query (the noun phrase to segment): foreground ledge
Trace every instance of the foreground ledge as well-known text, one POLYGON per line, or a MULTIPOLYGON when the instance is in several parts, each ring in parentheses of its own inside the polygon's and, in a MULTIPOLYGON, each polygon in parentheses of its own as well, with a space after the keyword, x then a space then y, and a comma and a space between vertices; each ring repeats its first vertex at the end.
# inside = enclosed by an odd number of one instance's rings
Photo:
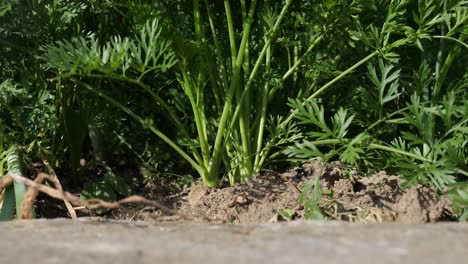
POLYGON ((98 221, 90 219, 73 220, 57 219, 51 220, 16 221, 0 223, 0 263, 30 264, 49 263, 152 263, 202 263, 206 264, 217 263, 348 263, 465 263, 468 258, 468 224, 460 223, 447 223, 416 225, 388 224, 355 224, 340 222, 325 222, 307 221, 254 225, 214 225, 183 223, 162 223, 98 221))

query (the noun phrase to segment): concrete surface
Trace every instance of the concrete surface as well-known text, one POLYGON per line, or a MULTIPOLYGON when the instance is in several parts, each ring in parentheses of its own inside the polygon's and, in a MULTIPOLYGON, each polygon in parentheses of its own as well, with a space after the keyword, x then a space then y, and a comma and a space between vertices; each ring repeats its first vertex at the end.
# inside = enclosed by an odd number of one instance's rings
POLYGON ((233 263, 237 264, 248 263, 395 263, 468 263, 468 224, 447 223, 426 225, 376 224, 365 225, 333 222, 297 222, 256 225, 209 225, 185 223, 135 223, 101 222, 89 219, 73 221, 63 219, 51 220, 17 221, 0 223, 0 264, 83 263, 149 263, 153 264, 190 263, 233 263))

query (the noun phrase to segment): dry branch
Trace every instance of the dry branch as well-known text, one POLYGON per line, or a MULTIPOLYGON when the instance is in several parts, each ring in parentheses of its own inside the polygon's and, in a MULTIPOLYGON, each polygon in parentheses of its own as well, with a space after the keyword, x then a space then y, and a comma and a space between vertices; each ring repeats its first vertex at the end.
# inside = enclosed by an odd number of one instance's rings
POLYGON ((45 160, 43 162, 45 166, 46 166, 48 170, 50 175, 54 178, 54 181, 53 181, 56 188, 57 189, 63 194, 61 195, 65 198, 63 200, 68 211, 72 219, 77 219, 77 216, 75 211, 70 203, 67 199, 63 192, 63 189, 61 184, 54 170, 48 162, 49 161, 45 160))

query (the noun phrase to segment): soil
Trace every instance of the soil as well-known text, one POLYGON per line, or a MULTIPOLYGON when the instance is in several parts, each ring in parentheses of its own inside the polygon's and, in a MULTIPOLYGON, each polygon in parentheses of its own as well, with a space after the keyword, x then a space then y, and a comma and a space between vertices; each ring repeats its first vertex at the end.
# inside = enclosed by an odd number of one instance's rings
POLYGON ((304 219, 305 210, 303 205, 297 201, 300 196, 305 185, 319 176, 323 195, 322 200, 319 205, 323 215, 327 218, 355 222, 388 222, 411 223, 429 223, 456 220, 457 216, 448 197, 440 196, 434 188, 423 185, 417 185, 405 190, 401 187, 402 183, 399 177, 380 172, 366 177, 360 177, 356 173, 345 168, 338 163, 334 163, 326 165, 319 161, 312 163, 305 164, 300 168, 294 169, 281 173, 266 171, 258 175, 249 182, 231 187, 212 189, 197 185, 186 188, 177 187, 170 179, 159 179, 151 184, 147 184, 144 193, 147 198, 157 200, 167 206, 178 210, 180 216, 167 216, 163 214, 156 208, 149 206, 130 205, 115 210, 107 217, 123 220, 163 221, 186 220, 201 222, 232 223, 266 223, 279 221, 304 219))

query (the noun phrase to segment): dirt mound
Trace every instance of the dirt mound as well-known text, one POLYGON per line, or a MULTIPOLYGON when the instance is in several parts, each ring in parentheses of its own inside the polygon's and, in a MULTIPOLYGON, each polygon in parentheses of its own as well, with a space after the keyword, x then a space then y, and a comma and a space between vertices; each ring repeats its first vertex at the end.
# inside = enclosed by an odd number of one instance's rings
MULTIPOLYGON (((422 185, 416 185, 404 191, 401 187, 401 181, 399 177, 395 176, 390 176, 383 172, 378 173, 358 180, 354 182, 348 179, 341 179, 332 184, 328 183, 326 175, 321 181, 325 189, 333 193, 334 202, 337 208, 331 216, 336 216, 335 218, 343 220, 353 220, 369 222, 395 221, 405 223, 421 223, 434 222, 446 220, 452 220, 456 218, 450 200, 443 196, 439 198, 437 193, 434 188, 422 185)), ((330 208, 329 203, 325 208, 330 208)))
POLYGON ((299 194, 290 188, 279 174, 271 172, 267 172, 259 175, 254 179, 245 184, 240 184, 236 186, 217 189, 209 189, 204 187, 196 186, 189 189, 190 193, 187 200, 182 203, 179 210, 185 214, 203 214, 213 220, 228 223, 265 223, 272 219, 277 213, 286 208, 294 208, 298 207, 297 201, 299 194))
MULTIPOLYGON (((271 171, 263 172, 247 183, 218 189, 211 189, 201 186, 194 186, 183 189, 167 187, 167 181, 165 188, 156 188, 159 184, 152 184, 149 198, 158 200, 170 207, 176 208, 181 214, 199 219, 203 216, 211 221, 225 223, 264 223, 282 220, 300 219, 304 218, 304 207, 297 202, 305 185, 319 175, 323 197, 319 205, 324 215, 332 219, 359 222, 381 222, 422 223, 442 221, 455 219, 456 215, 448 198, 438 195, 437 191, 431 187, 418 185, 405 190, 401 188, 401 181, 399 177, 387 175, 384 171, 379 173, 365 177, 358 177, 355 172, 346 169, 338 163, 325 165, 319 162, 305 164, 300 168, 288 171, 282 174, 271 171), (284 217, 285 209, 289 214, 284 217)), ((158 220, 168 220, 174 219, 165 217, 155 208, 145 207, 146 208, 121 209, 113 215, 119 219, 158 220)))

